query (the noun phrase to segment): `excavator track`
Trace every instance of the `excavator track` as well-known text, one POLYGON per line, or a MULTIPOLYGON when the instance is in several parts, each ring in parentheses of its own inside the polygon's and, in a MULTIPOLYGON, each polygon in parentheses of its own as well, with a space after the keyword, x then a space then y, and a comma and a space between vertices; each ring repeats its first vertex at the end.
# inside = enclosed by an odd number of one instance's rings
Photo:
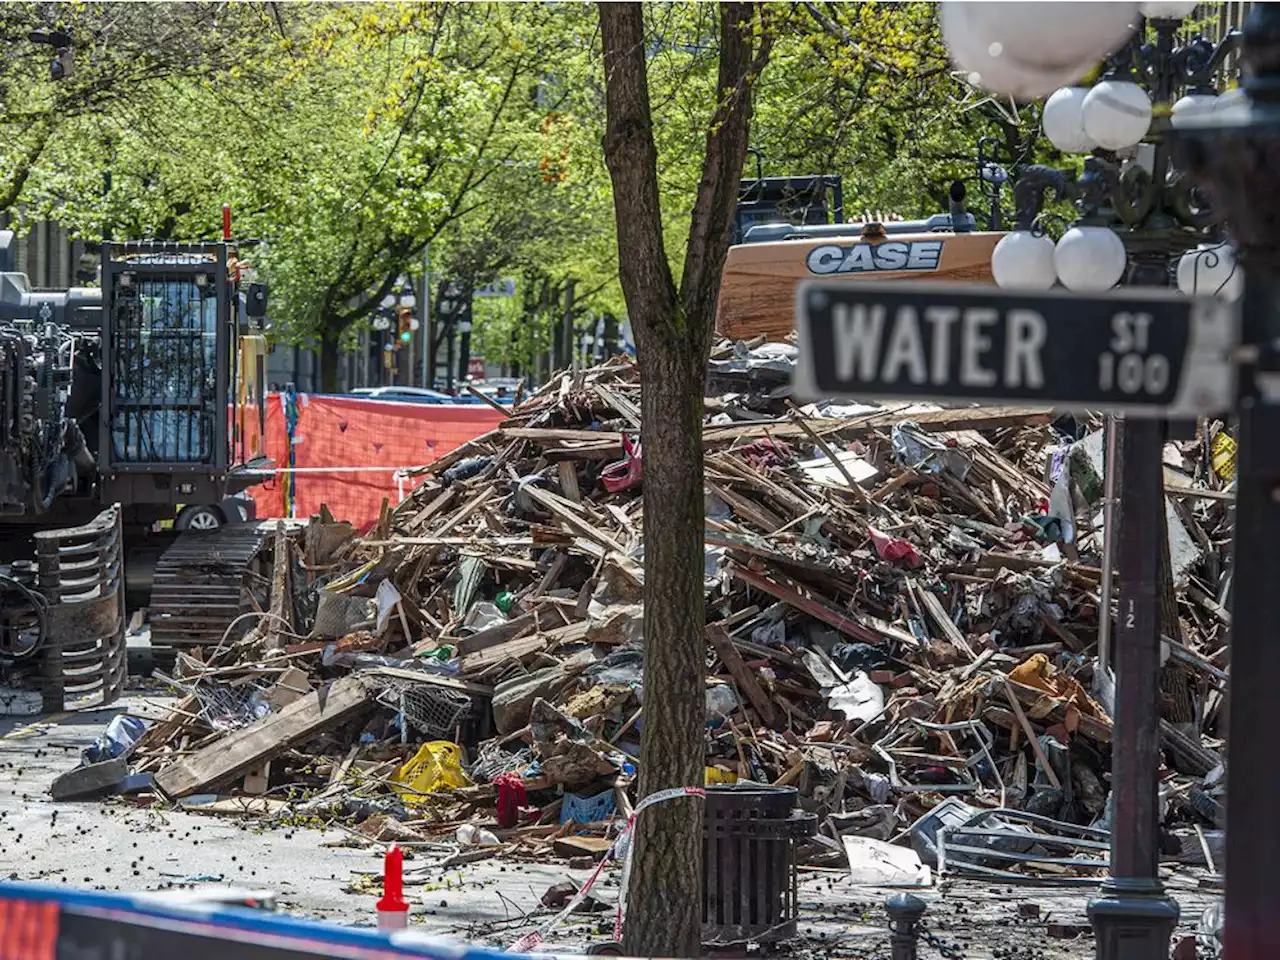
POLYGON ((266 609, 267 580, 255 567, 271 538, 274 528, 272 523, 262 522, 225 527, 215 531, 185 530, 164 552, 156 563, 152 582, 150 607, 151 641, 153 646, 174 648, 218 645, 236 618, 256 608, 266 609))

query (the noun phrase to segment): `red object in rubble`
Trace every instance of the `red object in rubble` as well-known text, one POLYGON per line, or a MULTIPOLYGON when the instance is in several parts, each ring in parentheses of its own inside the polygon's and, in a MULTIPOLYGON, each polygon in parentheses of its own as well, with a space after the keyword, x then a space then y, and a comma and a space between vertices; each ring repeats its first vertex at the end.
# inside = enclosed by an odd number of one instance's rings
POLYGON ((601 471, 600 480, 608 492, 613 493, 629 489, 640 484, 643 478, 643 468, 640 442, 632 443, 628 434, 623 434, 622 441, 624 459, 609 465, 601 471))
POLYGON ((889 562, 903 561, 908 568, 913 569, 923 564, 923 559, 912 544, 903 539, 889 536, 873 527, 868 527, 868 532, 880 557, 889 562))
POLYGON ((497 811, 496 809, 498 826, 505 829, 513 828, 518 824, 520 810, 526 803, 526 790, 522 779, 517 774, 507 773, 494 778, 493 782, 498 788, 497 811))
POLYGON ((376 905, 379 929, 403 929, 407 927, 408 904, 403 897, 403 853, 397 845, 393 844, 384 855, 384 868, 383 895, 376 905))

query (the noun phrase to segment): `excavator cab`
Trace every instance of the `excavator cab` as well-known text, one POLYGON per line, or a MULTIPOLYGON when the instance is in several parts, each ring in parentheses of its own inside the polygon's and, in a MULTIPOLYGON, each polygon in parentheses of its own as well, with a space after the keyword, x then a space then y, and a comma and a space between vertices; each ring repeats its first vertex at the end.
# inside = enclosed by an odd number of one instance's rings
POLYGON ((246 407, 263 410, 257 357, 246 367, 235 248, 227 242, 189 244, 145 242, 104 244, 102 273, 101 408, 98 449, 102 501, 140 504, 215 503, 264 479, 261 445, 253 451, 241 442, 247 422, 246 407))

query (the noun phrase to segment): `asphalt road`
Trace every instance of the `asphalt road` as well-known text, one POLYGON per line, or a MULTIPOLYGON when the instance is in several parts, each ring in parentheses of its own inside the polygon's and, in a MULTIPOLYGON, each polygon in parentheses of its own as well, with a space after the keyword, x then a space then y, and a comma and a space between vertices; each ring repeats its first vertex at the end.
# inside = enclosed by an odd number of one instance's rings
MULTIPOLYGON (((154 807, 144 808, 122 800, 53 803, 46 792, 54 777, 78 764, 80 752, 122 710, 149 717, 161 716, 168 698, 135 693, 109 709, 34 718, 0 718, 0 877, 127 893, 185 890, 211 885, 245 886, 274 891, 283 910, 348 926, 374 924, 382 853, 372 845, 355 846, 347 831, 260 826, 253 822, 154 807)), ((931 905, 925 922, 969 960, 1061 960, 1094 955, 1084 911, 1090 892, 1049 887, 1012 887, 956 880, 919 894, 931 905)), ((549 917, 538 901, 549 887, 566 879, 584 880, 589 872, 569 870, 564 861, 498 863, 491 860, 448 869, 438 866, 445 853, 438 848, 415 851, 405 865, 412 924, 428 932, 504 947, 549 917)), ((886 919, 881 906, 892 890, 856 886, 841 870, 803 873, 799 891, 801 939, 789 951, 797 955, 867 958, 887 955, 886 919)), ((617 878, 610 870, 600 883, 600 912, 575 918, 555 932, 544 949, 579 950, 588 942, 609 938, 617 878)), ((1196 876, 1182 872, 1169 882, 1182 907, 1181 932, 1191 933, 1213 895, 1195 888, 1196 876)), ((923 958, 939 956, 927 946, 923 958)))

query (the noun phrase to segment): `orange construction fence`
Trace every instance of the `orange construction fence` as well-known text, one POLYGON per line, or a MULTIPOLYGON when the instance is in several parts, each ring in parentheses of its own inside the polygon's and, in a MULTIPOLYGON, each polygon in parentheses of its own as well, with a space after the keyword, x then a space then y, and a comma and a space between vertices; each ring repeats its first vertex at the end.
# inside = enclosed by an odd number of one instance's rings
POLYGON ((404 469, 426 465, 490 430, 505 418, 489 405, 426 404, 325 395, 271 393, 267 399, 265 454, 275 463, 275 479, 251 489, 259 518, 314 516, 324 504, 336 518, 366 529, 377 520, 383 496, 394 506, 414 489, 422 478, 404 476, 404 469))

